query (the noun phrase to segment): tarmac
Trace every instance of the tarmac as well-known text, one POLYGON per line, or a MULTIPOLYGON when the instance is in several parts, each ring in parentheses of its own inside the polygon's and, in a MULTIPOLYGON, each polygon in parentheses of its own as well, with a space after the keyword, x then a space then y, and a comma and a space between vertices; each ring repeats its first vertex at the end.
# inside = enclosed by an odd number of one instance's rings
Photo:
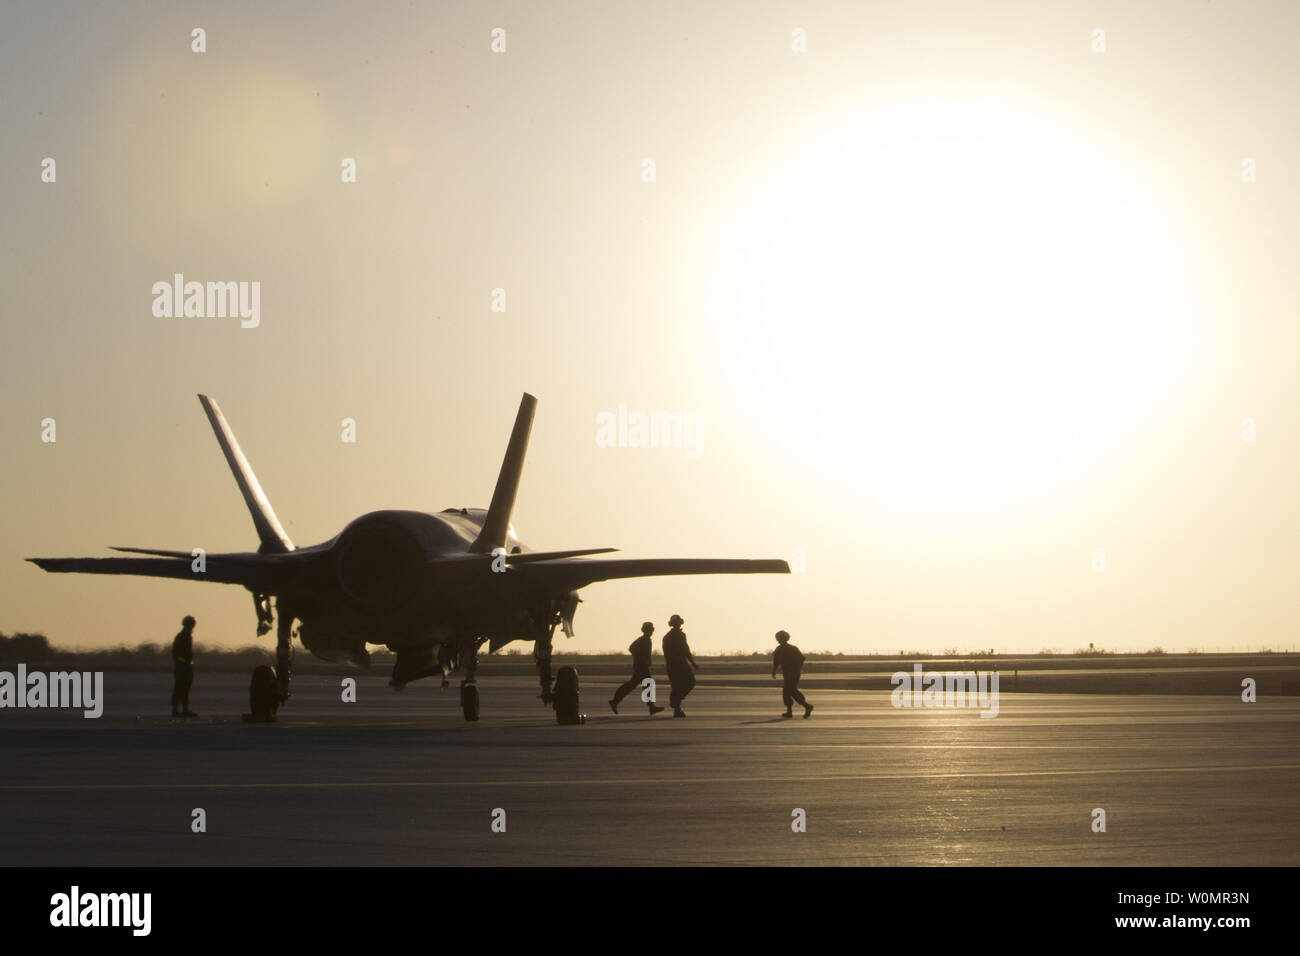
MULTIPOLYGON (((872 865, 1295 865, 1300 862, 1300 698, 1185 695, 1008 693, 1004 683, 997 718, 981 718, 978 710, 894 709, 888 691, 804 688, 816 709, 811 719, 781 719, 780 681, 728 681, 725 668, 707 665, 681 719, 649 715, 633 694, 614 716, 605 702, 621 677, 591 676, 583 681, 583 726, 559 726, 523 673, 486 663, 480 673, 482 720, 463 721, 456 690, 425 679, 396 694, 379 674, 358 676, 356 703, 343 703, 339 675, 304 674, 274 724, 244 724, 248 676, 199 670, 191 700, 198 719, 169 719, 170 673, 107 672, 104 716, 85 720, 78 711, 0 710, 0 865, 872 865), (196 809, 202 809, 207 832, 192 832, 196 809), (1097 808, 1105 810, 1105 833, 1092 829, 1097 808), (800 809, 805 831, 792 828, 800 809)), ((659 672, 661 705, 669 688, 659 672)))

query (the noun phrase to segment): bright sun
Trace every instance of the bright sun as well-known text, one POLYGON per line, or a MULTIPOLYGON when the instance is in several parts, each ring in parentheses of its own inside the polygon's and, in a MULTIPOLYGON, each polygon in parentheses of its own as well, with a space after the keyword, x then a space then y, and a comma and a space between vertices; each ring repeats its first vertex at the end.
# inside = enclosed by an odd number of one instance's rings
POLYGON ((1168 350, 1178 312, 1169 241, 1134 175, 1079 135, 1069 135, 1030 112, 968 105, 944 109, 926 105, 874 110, 837 129, 743 190, 746 206, 714 280, 711 318, 739 367, 772 373, 755 415, 805 443, 801 448, 835 469, 949 497, 1006 489, 1073 465, 1160 394, 1173 366, 1168 350))

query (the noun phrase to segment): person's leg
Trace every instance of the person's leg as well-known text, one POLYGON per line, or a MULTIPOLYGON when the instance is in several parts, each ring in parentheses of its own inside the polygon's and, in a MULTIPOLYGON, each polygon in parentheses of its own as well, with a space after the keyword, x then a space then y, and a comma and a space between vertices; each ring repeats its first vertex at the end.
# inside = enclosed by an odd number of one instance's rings
POLYGON ((689 672, 678 670, 669 674, 671 686, 670 704, 674 711, 675 716, 680 713, 682 704, 690 689, 689 672))
POLYGON ((174 674, 173 689, 171 697, 171 704, 172 716, 179 716, 179 708, 181 696, 181 668, 177 665, 174 669, 174 674))
POLYGON ((788 680, 783 682, 782 695, 782 699, 785 709, 785 715, 790 717, 791 711, 793 699, 791 695, 791 687, 788 680))
POLYGON ((628 694, 639 687, 640 681, 634 677, 618 687, 613 696, 612 701, 616 707, 628 694))
POLYGON ((813 706, 807 702, 803 694, 799 691, 798 686, 799 675, 795 673, 787 682, 788 693, 791 700, 799 703, 804 709, 804 717, 807 718, 813 710, 813 706))
MULTIPOLYGON (((644 687, 645 681, 652 680, 652 676, 648 673, 634 674, 632 679, 638 691, 643 691, 644 687)), ((656 713, 661 711, 665 708, 658 704, 653 700, 643 700, 643 702, 647 705, 649 714, 653 716, 656 713)))

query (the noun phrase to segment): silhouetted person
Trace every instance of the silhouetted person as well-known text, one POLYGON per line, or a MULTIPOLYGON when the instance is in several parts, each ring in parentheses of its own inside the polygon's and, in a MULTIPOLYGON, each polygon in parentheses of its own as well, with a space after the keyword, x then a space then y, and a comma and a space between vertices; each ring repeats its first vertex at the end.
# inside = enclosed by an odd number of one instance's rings
MULTIPOLYGON (((629 651, 632 655, 633 671, 632 678, 620 686, 608 703, 616 715, 618 712, 618 706, 625 696, 641 687, 642 681, 651 678, 652 635, 654 627, 651 622, 644 622, 641 629, 642 634, 629 645, 629 651)), ((651 701, 647 701, 649 712, 651 716, 665 709, 651 701)))
POLYGON ((193 632, 196 622, 193 617, 187 615, 182 622, 182 630, 175 636, 172 647, 172 654, 174 662, 174 687, 172 697, 172 716, 194 717, 198 715, 189 709, 189 694, 194 675, 193 664, 193 632))
POLYGON ((662 647, 668 676, 671 683, 670 703, 674 712, 674 717, 682 717, 686 716, 680 705, 696 684, 693 670, 698 670, 698 665, 691 653, 686 636, 680 627, 684 622, 680 615, 675 614, 669 619, 670 629, 663 638, 662 647))
POLYGON ((786 709, 781 717, 792 718, 792 707, 794 702, 798 702, 804 709, 804 718, 808 718, 814 708, 806 700, 798 688, 798 684, 804 657, 799 649, 791 643, 789 634, 783 630, 775 634, 778 645, 773 654, 773 679, 779 667, 783 675, 783 685, 782 696, 786 709))

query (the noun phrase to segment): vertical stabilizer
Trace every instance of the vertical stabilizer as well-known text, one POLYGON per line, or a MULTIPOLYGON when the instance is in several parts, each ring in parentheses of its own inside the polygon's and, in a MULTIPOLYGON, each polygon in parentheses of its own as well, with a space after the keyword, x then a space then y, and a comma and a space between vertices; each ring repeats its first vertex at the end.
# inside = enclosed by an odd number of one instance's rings
POLYGON ((238 484, 254 523, 261 543, 259 553, 286 553, 294 550, 294 546, 286 534, 238 443, 216 402, 208 397, 200 394, 199 399, 216 435, 229 466, 238 484))
POLYGON ((469 550, 475 553, 485 553, 504 546, 517 493, 537 403, 534 396, 524 393, 487 514, 478 537, 469 550))

